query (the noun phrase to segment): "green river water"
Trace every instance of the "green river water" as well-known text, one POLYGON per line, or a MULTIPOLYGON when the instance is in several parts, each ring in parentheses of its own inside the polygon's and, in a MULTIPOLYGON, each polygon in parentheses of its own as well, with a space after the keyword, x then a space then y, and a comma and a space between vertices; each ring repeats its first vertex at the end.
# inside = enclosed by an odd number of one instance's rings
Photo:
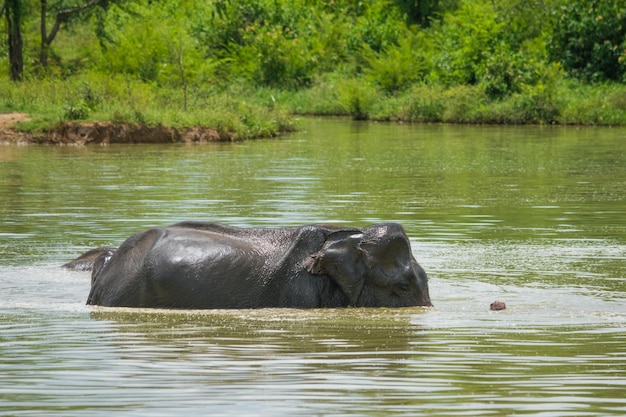
POLYGON ((623 416, 626 406, 626 128, 508 127, 376 124, 337 119, 303 119, 301 132, 279 139, 228 144, 96 146, 92 147, 0 146, 0 416, 188 416, 211 415, 264 416, 288 415, 319 416, 480 416, 623 416), (237 226, 283 226, 322 222, 361 226, 380 221, 400 221, 411 239, 414 255, 429 275, 433 308, 298 310, 164 311, 86 307, 90 273, 64 271, 58 266, 96 245, 118 245, 134 231, 191 219, 216 221, 237 226), (496 312, 488 310, 494 300, 504 301, 508 309, 496 312))

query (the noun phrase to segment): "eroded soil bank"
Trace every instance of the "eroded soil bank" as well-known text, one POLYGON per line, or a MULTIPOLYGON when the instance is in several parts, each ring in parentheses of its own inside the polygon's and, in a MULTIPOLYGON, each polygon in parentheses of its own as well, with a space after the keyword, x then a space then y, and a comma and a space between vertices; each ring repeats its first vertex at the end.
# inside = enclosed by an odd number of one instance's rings
POLYGON ((72 145, 129 143, 177 143, 232 141, 238 138, 233 134, 219 132, 215 129, 199 127, 183 128, 110 123, 111 122, 66 122, 41 132, 32 133, 20 131, 15 128, 16 122, 28 120, 28 116, 21 113, 14 113, 10 114, 0 114, 0 143, 31 144, 49 144, 72 145))

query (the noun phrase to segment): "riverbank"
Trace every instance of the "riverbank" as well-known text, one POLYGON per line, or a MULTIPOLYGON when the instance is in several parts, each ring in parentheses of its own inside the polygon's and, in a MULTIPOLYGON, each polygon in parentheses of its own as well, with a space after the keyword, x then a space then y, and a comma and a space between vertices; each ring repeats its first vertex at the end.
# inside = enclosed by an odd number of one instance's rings
MULTIPOLYGON (((19 131, 49 142, 58 132, 79 131, 77 141, 98 136, 96 143, 124 137, 128 131, 142 136, 144 128, 162 140, 242 140, 277 136, 294 129, 295 115, 349 116, 353 119, 410 123, 510 124, 626 126, 626 51, 623 47, 626 19, 619 1, 579 3, 565 0, 520 4, 499 0, 427 2, 391 1, 352 2, 260 1, 187 2, 167 1, 159 9, 143 0, 121 8, 116 0, 90 18, 88 12, 72 19, 71 31, 64 25, 52 44, 24 43, 22 51, 0 60, 0 78, 14 81, 0 83, 0 112, 19 112, 31 114, 33 121, 20 124, 19 131), (20 75, 9 70, 22 68, 10 59, 26 62, 20 75), (84 135, 85 126, 92 124, 90 134, 84 135), (154 32, 154 21, 160 22, 158 31, 154 32)), ((52 22, 56 10, 25 5, 23 11, 6 9, 24 20, 20 26, 25 39, 36 39, 46 17, 52 22)))
POLYGON ((296 130, 294 116, 279 106, 271 105, 249 98, 249 92, 234 87, 227 90, 212 87, 194 88, 186 91, 161 87, 148 83, 115 76, 106 77, 96 73, 89 73, 63 79, 47 78, 34 78, 18 83, 0 83, 0 113, 4 113, 5 122, 0 127, 0 142, 23 143, 75 143, 79 144, 96 143, 143 143, 233 141, 274 137, 296 130))
POLYGON ((0 114, 0 144, 39 144, 62 145, 80 145, 99 144, 103 145, 119 143, 187 143, 236 141, 238 136, 233 132, 220 132, 216 129, 200 127, 178 128, 163 126, 151 126, 135 124, 104 122, 67 122, 35 132, 22 131, 16 127, 17 123, 29 120, 28 116, 22 113, 11 113, 9 114, 0 114))
POLYGON ((94 73, 61 80, 32 79, 21 83, 0 86, 0 116, 0 143, 80 144, 204 142, 245 140, 274 137, 297 130, 296 121, 297 116, 342 116, 360 120, 412 123, 573 125, 598 126, 626 126, 626 85, 616 83, 589 85, 569 79, 529 88, 504 98, 491 99, 480 85, 445 87, 434 85, 415 85, 393 94, 386 93, 373 83, 335 76, 320 78, 308 88, 295 90, 234 85, 225 88, 213 87, 198 87, 184 94, 179 90, 159 87, 137 81, 127 81, 123 92, 118 89, 123 80, 113 77, 105 78, 94 73))
MULTIPOLYGON (((162 126, 153 127, 142 125, 116 124, 108 122, 90 123, 64 123, 37 133, 20 131, 14 124, 3 120, 0 124, 0 144, 37 144, 60 145, 80 145, 99 144, 103 145, 119 143, 189 143, 234 141, 238 138, 233 134, 221 133, 214 129, 200 127, 180 129, 162 126)), ((0 115, 2 119, 15 117, 14 113, 7 115, 0 115)))
POLYGON ((30 119, 28 115, 24 113, 0 113, 0 144, 23 144, 32 142, 32 138, 25 132, 16 129, 16 124, 30 119))
POLYGON ((269 98, 291 114, 349 116, 353 119, 410 123, 433 123, 499 125, 555 125, 606 126, 626 126, 626 85, 614 83, 591 85, 568 79, 555 80, 551 83, 526 88, 522 91, 503 98, 490 98, 481 85, 459 85, 445 88, 437 85, 415 85, 394 94, 384 93, 374 84, 363 81, 329 77, 317 81, 311 88, 296 91, 261 89, 256 92, 256 102, 268 104, 269 98))

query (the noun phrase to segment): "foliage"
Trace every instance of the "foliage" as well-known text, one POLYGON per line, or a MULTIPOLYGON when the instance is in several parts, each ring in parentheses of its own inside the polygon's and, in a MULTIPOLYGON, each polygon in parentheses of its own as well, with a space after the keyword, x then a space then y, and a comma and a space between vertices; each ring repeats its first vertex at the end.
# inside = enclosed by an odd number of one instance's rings
POLYGON ((546 58, 545 45, 541 39, 526 40, 517 50, 511 50, 510 45, 504 42, 499 42, 490 56, 479 66, 480 82, 488 96, 493 99, 501 99, 513 94, 520 93, 529 87, 536 86, 543 83, 550 83, 561 67, 551 64, 546 58))
MULTIPOLYGON (((40 58, 40 2, 20 0, 25 68, 22 85, 0 85, 0 109, 40 112, 48 120, 107 118, 134 123, 213 124, 238 131, 242 136, 265 135, 289 126, 285 113, 349 115, 354 118, 424 122, 498 123, 626 123, 623 107, 626 76, 626 7, 616 0, 574 2, 567 0, 339 0, 324 2, 309 0, 222 0, 208 3, 180 0, 153 0, 101 1, 98 8, 69 16, 48 48, 49 62, 44 74, 36 63, 40 58), (586 82, 609 82, 588 88, 586 82), (580 79, 574 83, 567 75, 580 79)), ((63 7, 72 9, 91 2, 80 0, 48 0, 50 25, 63 7)), ((9 80, 8 45, 0 43, 0 77, 9 80)), ((2 19, 0 29, 7 34, 7 20, 2 19)))
POLYGON ((351 79, 341 83, 338 87, 338 100, 343 109, 356 120, 361 120, 368 119, 377 96, 376 90, 367 83, 359 79, 351 79))
POLYGON ((591 86, 587 84, 583 84, 578 81, 569 81, 567 88, 562 91, 563 97, 563 103, 559 122, 566 124, 616 125, 623 124, 626 119, 626 86, 622 84, 606 84, 591 86))
POLYGON ((77 103, 79 104, 69 105, 65 108, 63 118, 65 120, 76 120, 87 119, 89 112, 89 108, 86 103, 82 102, 77 103))
POLYGON ((626 3, 620 0, 583 0, 568 3, 562 9, 555 30, 551 45, 551 54, 553 58, 561 62, 565 70, 574 76, 584 80, 593 82, 610 80, 617 81, 626 81, 626 3))
POLYGON ((462 84, 478 84, 480 77, 480 69, 499 43, 499 38, 503 28, 503 24, 498 22, 492 3, 488 2, 463 1, 456 13, 446 13, 442 22, 436 26, 432 32, 433 42, 441 48, 434 58, 434 67, 431 76, 432 81, 441 83, 448 86, 462 84))
POLYGON ((550 35, 556 20, 561 4, 570 0, 492 0, 492 5, 495 13, 496 19, 504 24, 504 30, 500 34, 500 39, 505 43, 509 45, 512 50, 520 48, 524 43, 532 40, 545 42, 545 38, 550 35))
POLYGON ((457 0, 395 0, 395 3, 401 12, 405 14, 407 23, 412 24, 418 24, 423 27, 428 27, 433 20, 437 19, 442 12, 447 10, 451 10, 455 8, 458 2, 457 0))
POLYGON ((229 62, 222 68, 221 75, 231 74, 262 86, 279 86, 289 88, 298 88, 310 85, 315 76, 337 68, 337 63, 348 61, 364 47, 378 52, 387 47, 396 44, 404 28, 399 11, 383 1, 365 2, 342 1, 316 4, 313 8, 306 0, 293 1, 281 0, 226 0, 218 3, 213 11, 201 17, 191 30, 202 46, 205 56, 219 59, 228 58, 229 62))
POLYGON ((422 85, 420 86, 415 86, 410 92, 408 103, 406 105, 406 109, 401 117, 412 122, 440 122, 444 120, 444 116, 447 106, 442 89, 436 88, 430 88, 422 85))
POLYGON ((316 60, 306 39, 297 35, 294 31, 289 28, 282 29, 275 26, 261 25, 254 25, 247 28, 244 37, 245 44, 239 48, 235 60, 234 68, 238 68, 239 75, 249 78, 255 83, 264 86, 282 86, 288 88, 296 88, 309 85, 315 70, 316 60))
POLYGON ((399 41, 397 45, 392 45, 383 49, 378 55, 368 46, 365 47, 365 59, 367 63, 367 67, 365 71, 373 82, 379 86, 387 93, 395 93, 424 78, 430 66, 429 58, 427 53, 431 48, 424 36, 420 34, 415 35, 408 31, 399 41))
POLYGON ((224 135, 243 139, 254 137, 274 136, 294 129, 294 123, 283 110, 240 101, 237 97, 250 95, 243 91, 218 91, 211 89, 194 91, 187 110, 183 109, 180 90, 159 87, 122 76, 104 77, 97 73, 92 72, 60 82, 49 78, 41 80, 33 79, 16 84, 0 83, 0 110, 31 113, 34 117, 33 124, 39 127, 68 120, 108 120, 121 123, 139 123, 149 125, 161 124, 175 127, 196 126, 217 128, 224 135))

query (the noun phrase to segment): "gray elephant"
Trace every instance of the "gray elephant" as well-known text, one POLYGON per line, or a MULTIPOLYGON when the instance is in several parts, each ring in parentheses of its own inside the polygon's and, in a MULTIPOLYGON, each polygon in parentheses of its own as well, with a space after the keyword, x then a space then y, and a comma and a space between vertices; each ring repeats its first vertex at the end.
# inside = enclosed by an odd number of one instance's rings
POLYGON ((86 304, 108 306, 199 309, 288 307, 293 308, 431 306, 426 273, 413 257, 409 241, 401 226, 394 223, 376 224, 362 229, 327 225, 312 225, 282 228, 239 228, 211 223, 185 222, 166 227, 149 229, 135 234, 126 240, 114 253, 108 248, 93 262, 92 287, 86 304))
POLYGON ((100 258, 101 262, 105 261, 112 256, 116 249, 117 248, 111 247, 99 247, 101 248, 92 249, 84 253, 79 257, 61 266, 64 268, 76 271, 89 271, 93 270, 95 262, 100 258))

